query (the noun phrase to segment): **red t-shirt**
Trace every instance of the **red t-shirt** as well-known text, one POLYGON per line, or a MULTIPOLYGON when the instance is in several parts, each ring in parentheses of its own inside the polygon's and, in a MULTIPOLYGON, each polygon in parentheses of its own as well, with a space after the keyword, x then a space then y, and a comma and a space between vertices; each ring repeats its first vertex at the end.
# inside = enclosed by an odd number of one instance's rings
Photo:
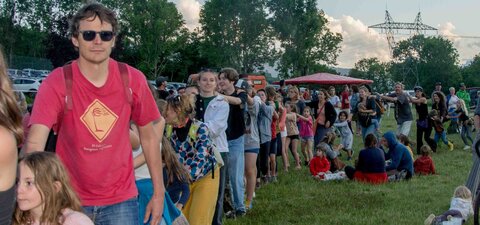
POLYGON ((329 171, 330 167, 330 163, 327 158, 325 156, 321 158, 318 156, 316 156, 311 159, 309 166, 310 171, 313 176, 315 176, 319 173, 322 172, 326 173, 325 172, 329 171))
POLYGON ((50 128, 60 122, 56 152, 68 170, 73 186, 81 198, 82 205, 89 206, 108 205, 118 203, 137 196, 133 166, 132 149, 129 137, 129 127, 130 119, 140 126, 143 126, 158 119, 160 115, 148 86, 145 77, 140 71, 128 66, 129 76, 129 86, 132 91, 133 104, 129 105, 116 60, 109 59, 109 73, 106 83, 101 87, 96 87, 82 75, 76 60, 72 64, 73 79, 72 94, 73 109, 63 112, 66 107, 65 98, 66 87, 62 68, 55 69, 43 82, 36 97, 30 124, 42 124, 50 128))
POLYGON ((344 90, 341 94, 341 109, 350 109, 350 105, 348 101, 348 104, 347 102, 349 99, 349 92, 345 91, 344 90))
POLYGON ((414 163, 414 169, 416 174, 427 175, 431 174, 435 174, 435 167, 432 158, 428 156, 420 156, 422 157, 417 158, 414 163))

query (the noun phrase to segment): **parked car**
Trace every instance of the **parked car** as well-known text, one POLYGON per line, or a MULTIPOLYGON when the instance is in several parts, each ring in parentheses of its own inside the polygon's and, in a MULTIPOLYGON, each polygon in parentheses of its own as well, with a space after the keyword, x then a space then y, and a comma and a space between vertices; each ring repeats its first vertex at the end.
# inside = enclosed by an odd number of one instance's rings
POLYGON ((181 87, 186 87, 186 83, 176 82, 167 82, 167 88, 168 90, 168 84, 169 85, 174 86, 172 87, 176 90, 181 87))
POLYGON ((10 77, 17 77, 22 75, 22 71, 21 70, 13 69, 8 69, 7 72, 10 77))
POLYGON ((29 78, 15 78, 17 79, 13 79, 13 87, 15 91, 20 91, 24 92, 35 93, 37 92, 42 81, 41 79, 29 78))

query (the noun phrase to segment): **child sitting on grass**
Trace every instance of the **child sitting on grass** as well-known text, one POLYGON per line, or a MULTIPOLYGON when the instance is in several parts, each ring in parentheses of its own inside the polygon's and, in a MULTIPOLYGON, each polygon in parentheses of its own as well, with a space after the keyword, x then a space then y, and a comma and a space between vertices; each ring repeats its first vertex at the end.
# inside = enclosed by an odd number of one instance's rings
POLYGON ((426 175, 435 174, 435 168, 434 163, 431 157, 431 153, 432 151, 429 145, 424 145, 420 148, 421 156, 415 160, 414 164, 414 168, 415 174, 420 175, 426 175))
POLYGON ((309 164, 311 175, 316 179, 324 179, 324 174, 329 173, 330 173, 329 168, 330 170, 330 163, 326 157, 325 154, 325 149, 320 146, 317 146, 315 155, 311 160, 309 164))
POLYGON ((330 170, 330 163, 326 156, 325 155, 327 150, 324 145, 318 145, 316 150, 316 154, 310 162, 310 171, 313 177, 317 180, 325 181, 332 180, 342 180, 346 178, 346 175, 344 171, 340 171, 333 173, 330 170))
POLYGON ((438 225, 445 224, 444 221, 449 221, 449 224, 464 224, 467 220, 469 215, 473 215, 472 196, 471 191, 467 187, 463 186, 459 186, 454 190, 454 195, 451 201, 449 210, 438 216, 433 215, 435 214, 430 214, 428 218, 424 222, 425 225, 438 225))

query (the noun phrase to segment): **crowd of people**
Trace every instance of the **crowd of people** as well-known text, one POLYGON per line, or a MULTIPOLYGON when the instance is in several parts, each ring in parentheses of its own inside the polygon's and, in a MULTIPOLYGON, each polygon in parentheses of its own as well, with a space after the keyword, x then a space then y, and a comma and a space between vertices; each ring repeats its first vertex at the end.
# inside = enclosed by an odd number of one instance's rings
MULTIPOLYGON (((222 224, 225 218, 241 217, 254 208, 255 191, 262 186, 279 181, 279 170, 290 172, 290 158, 294 160, 292 167, 297 171, 307 166, 313 178, 320 181, 349 179, 375 184, 408 179, 415 175, 427 175, 436 173, 431 154, 440 148, 437 144, 440 138, 451 151, 454 147, 447 137, 448 130, 461 135, 465 151, 473 146, 478 153, 478 134, 475 143, 472 137, 472 120, 469 115, 470 96, 465 94, 465 84, 457 95, 453 87, 446 98, 438 84, 432 95, 432 106, 429 110, 425 93, 422 87, 415 87, 415 97, 408 95, 400 82, 395 84, 393 93, 386 95, 375 94, 368 85, 356 86, 343 85, 340 94, 334 86, 312 92, 283 84, 277 91, 272 85, 256 91, 248 80, 239 79, 239 73, 233 68, 223 68, 219 72, 207 69, 199 72, 197 80, 176 95, 165 92, 166 79, 162 77, 157 80, 157 87, 149 86, 143 74, 134 68, 110 58, 118 30, 118 22, 114 12, 97 3, 89 3, 82 7, 72 19, 70 26, 72 42, 79 52, 79 58, 68 65, 55 69, 43 82, 30 110, 25 109, 24 99, 14 94, 7 76, 5 59, 0 55, 0 137, 2 144, 0 155, 0 224, 202 224, 222 224), (397 131, 382 131, 381 127, 386 101, 394 104, 397 131), (408 137, 413 123, 412 104, 416 110, 416 158, 408 137), (345 153, 347 162, 355 159, 355 150, 360 150, 352 167, 341 160, 340 155, 345 153), (353 139, 360 139, 365 149, 354 149, 353 139), (450 120, 448 128, 443 127, 450 120)), ((467 187, 456 188, 453 205, 471 204, 472 195, 469 190, 477 191, 478 182, 476 174, 480 163, 477 156, 467 187)), ((427 219, 429 224, 453 218, 467 219, 468 209, 457 207, 438 217, 431 216, 427 219)), ((476 128, 480 127, 480 106, 474 115, 476 128)))

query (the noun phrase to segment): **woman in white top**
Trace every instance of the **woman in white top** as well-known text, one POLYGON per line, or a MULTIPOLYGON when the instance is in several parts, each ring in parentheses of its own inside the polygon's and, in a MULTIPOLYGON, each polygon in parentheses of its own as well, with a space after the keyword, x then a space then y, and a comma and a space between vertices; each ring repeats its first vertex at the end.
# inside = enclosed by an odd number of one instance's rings
POLYGON ((228 153, 229 152, 227 139, 225 131, 226 131, 228 125, 229 105, 227 101, 225 100, 223 95, 219 95, 216 91, 217 85, 217 73, 212 71, 208 70, 199 72, 198 88, 199 86, 199 93, 196 97, 195 109, 196 113, 195 115, 196 119, 203 122, 208 128, 210 137, 220 153, 223 161, 223 165, 220 169, 219 191, 213 220, 213 224, 222 224, 224 191, 227 173, 228 153))

